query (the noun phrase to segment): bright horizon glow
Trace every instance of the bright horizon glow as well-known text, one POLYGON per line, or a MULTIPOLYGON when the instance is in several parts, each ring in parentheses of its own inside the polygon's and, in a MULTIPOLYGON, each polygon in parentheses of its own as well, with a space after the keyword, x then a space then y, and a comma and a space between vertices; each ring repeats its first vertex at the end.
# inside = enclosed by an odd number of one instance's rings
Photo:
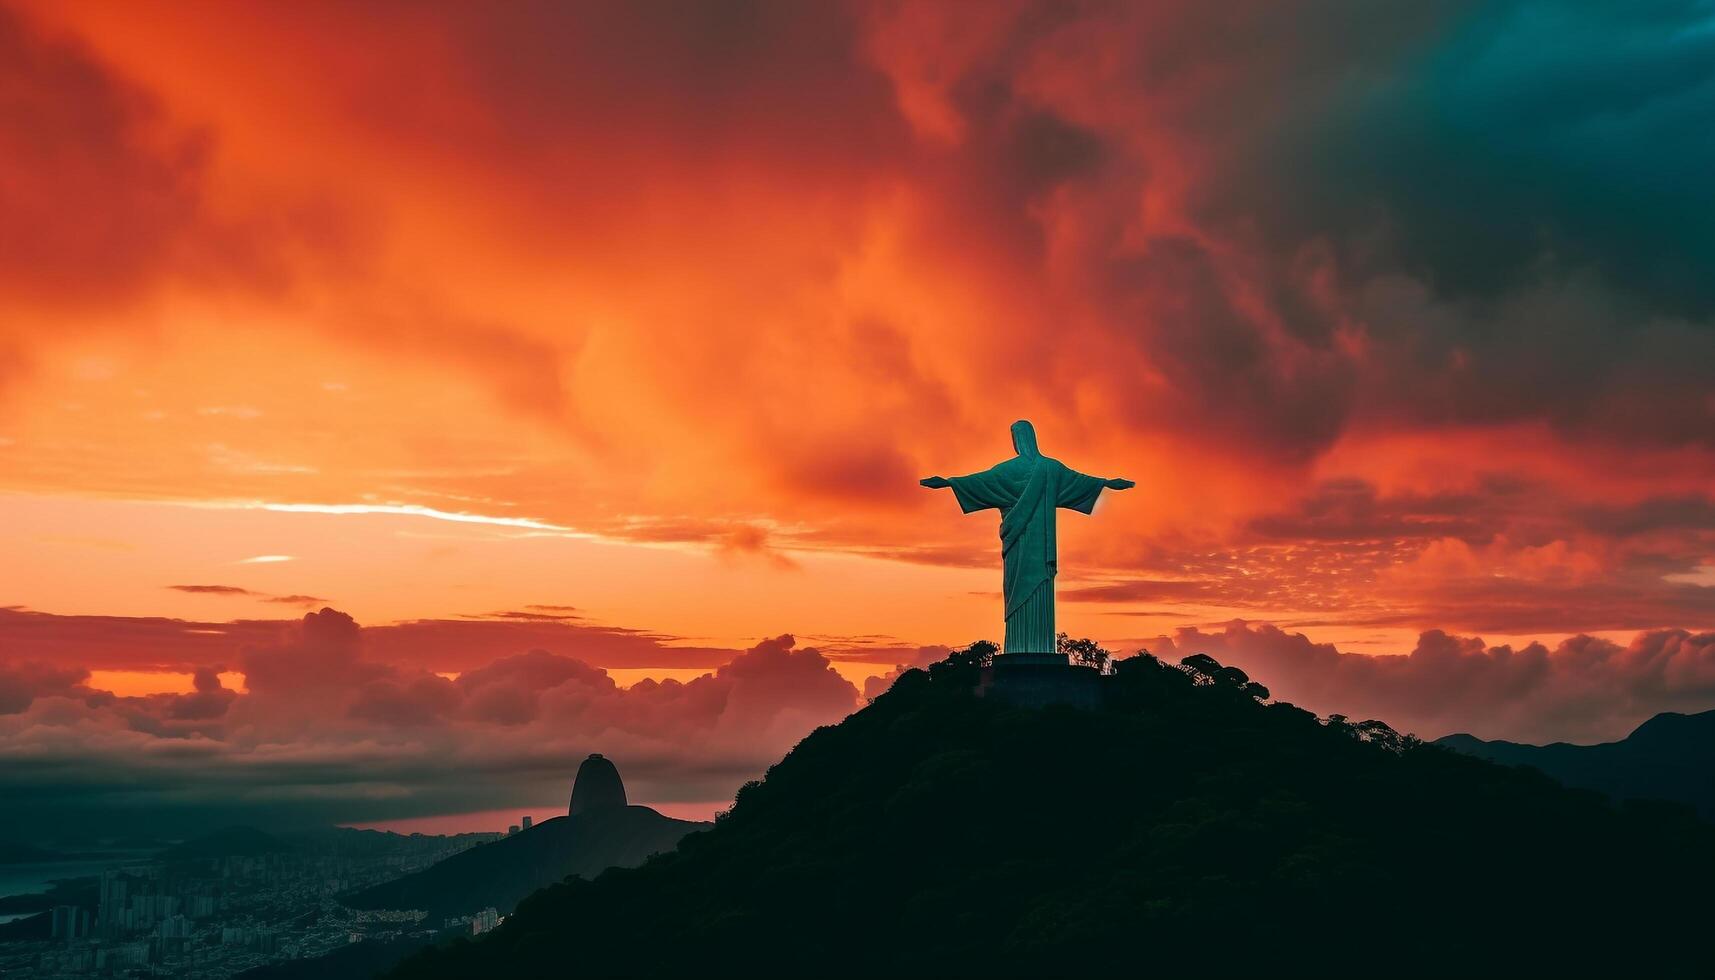
POLYGON ((361 514, 382 514, 412 516, 452 522, 488 525, 564 533, 569 536, 583 536, 571 528, 529 518, 494 516, 451 511, 411 504, 328 504, 259 502, 218 502, 202 506, 249 508, 285 513, 312 513, 342 515, 361 514))

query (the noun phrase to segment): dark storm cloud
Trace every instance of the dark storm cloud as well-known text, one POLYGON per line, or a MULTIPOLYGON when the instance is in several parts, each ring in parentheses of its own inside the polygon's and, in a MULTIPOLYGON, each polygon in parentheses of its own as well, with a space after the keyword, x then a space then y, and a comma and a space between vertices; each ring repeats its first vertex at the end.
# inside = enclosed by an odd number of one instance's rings
MULTIPOLYGON (((1332 228, 1361 229, 1382 214, 1401 269, 1427 271, 1436 286, 1455 292, 1496 295, 1541 275, 1545 265, 1590 270, 1618 291, 1639 296, 1658 312, 1702 318, 1713 309, 1715 286, 1706 271, 1715 260, 1715 187, 1699 177, 1715 169, 1715 148, 1704 130, 1715 109, 1715 39, 1709 5, 1693 0, 1623 4, 1572 4, 1521 0, 1472 5, 1416 39, 1398 56, 1330 87, 1317 108, 1291 114, 1288 126, 1270 127, 1251 174, 1284 173, 1298 193, 1269 210, 1284 234, 1306 234, 1332 228)), ((1358 61, 1350 56, 1325 68, 1329 77, 1358 61)), ((1355 48, 1369 39, 1349 33, 1355 48)))
MULTIPOLYGON (((1066 292, 1062 310, 1087 304, 1107 337, 1128 339, 1168 390, 1086 369, 1079 382, 1111 388, 1138 423, 1200 434, 1289 461, 1310 459, 1358 420, 1407 427, 1546 421, 1569 439, 1715 445, 1715 408, 1702 391, 1714 364, 1715 188, 1697 176, 1715 169, 1704 121, 1715 114, 1715 40, 1706 6, 1690 3, 1579 6, 1525 2, 1415 6, 1326 2, 1213 8, 1199 5, 1033 5, 971 21, 1003 20, 993 43, 926 68, 932 44, 881 57, 902 89, 929 88, 956 108, 963 135, 940 174, 932 157, 919 176, 936 186, 969 246, 995 252, 1021 275, 1066 292), (1162 215, 1140 215, 1136 203, 1160 195, 1162 215)), ((1064 351, 1086 347, 1082 331, 1041 323, 1064 351)))
POLYGON ((1233 174, 1213 188, 1208 207, 1223 218, 1256 221, 1281 249, 1323 240, 1350 295, 1344 311, 1364 321, 1388 370, 1370 373, 1361 405, 1420 423, 1546 419, 1574 436, 1710 446, 1715 440, 1715 409, 1699 394, 1715 362, 1715 278, 1715 185, 1697 176, 1715 170, 1715 148, 1704 132, 1715 111, 1715 40, 1707 4, 1685 2, 1608 5, 1511 2, 1473 5, 1443 18, 1377 62, 1364 31, 1342 31, 1350 50, 1310 49, 1317 61, 1275 115, 1265 113, 1225 158, 1233 174), (1429 292, 1418 297, 1384 283, 1409 279, 1429 292))

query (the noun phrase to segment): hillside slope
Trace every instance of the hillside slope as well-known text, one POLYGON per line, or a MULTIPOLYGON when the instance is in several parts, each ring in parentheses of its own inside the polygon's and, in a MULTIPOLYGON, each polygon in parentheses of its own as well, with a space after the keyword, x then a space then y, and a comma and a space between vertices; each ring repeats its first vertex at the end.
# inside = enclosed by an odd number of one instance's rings
POLYGON ((1196 685, 1180 670, 1137 657, 1109 681, 1105 710, 1025 710, 972 696, 968 668, 908 673, 864 711, 811 735, 738 798, 730 815, 645 866, 554 886, 532 896, 493 934, 414 956, 394 974, 402 978, 580 975, 1242 975, 1699 974, 1709 966, 1700 931, 1712 910, 1715 832, 1681 810, 1614 806, 1595 794, 1566 789, 1544 777, 1398 738, 1382 727, 1327 724, 1290 705, 1260 703, 1235 686, 1196 685))
POLYGON ((1680 802, 1695 808, 1704 818, 1715 821, 1715 710, 1695 714, 1665 713, 1654 716, 1621 741, 1592 745, 1557 743, 1542 746, 1504 741, 1487 741, 1462 733, 1438 739, 1437 744, 1506 765, 1531 766, 1568 785, 1596 790, 1620 799, 1650 799, 1680 802))
POLYGON ((465 850, 424 870, 343 896, 340 901, 353 908, 425 909, 431 922, 492 907, 506 915, 529 893, 574 874, 592 878, 609 867, 634 867, 653 854, 670 850, 687 834, 709 825, 670 818, 644 806, 624 806, 547 820, 523 832, 465 850))

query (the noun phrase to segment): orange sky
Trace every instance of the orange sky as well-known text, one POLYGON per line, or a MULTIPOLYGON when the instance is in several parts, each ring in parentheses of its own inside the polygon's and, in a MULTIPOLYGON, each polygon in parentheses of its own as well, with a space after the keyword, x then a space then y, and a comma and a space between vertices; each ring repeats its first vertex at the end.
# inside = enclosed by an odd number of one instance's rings
POLYGON ((235 823, 335 822, 445 828, 562 806, 574 762, 597 750, 620 762, 634 800, 706 814, 814 727, 840 720, 904 669, 1002 631, 996 521, 916 482, 986 468, 1009 454, 1008 425, 1033 419, 1046 452, 1085 472, 1139 484, 1060 521, 1059 625, 1119 651, 1216 655, 1311 711, 1385 719, 1403 731, 1540 741, 1616 739, 1656 712, 1715 706, 1715 194, 1707 130, 1715 62, 1707 15, 1587 4, 1529 17, 1503 5, 784 2, 233 3, 0 0, 0 755, 0 834, 131 825, 170 835, 235 823))
POLYGON ((1278 203, 1284 178, 1244 167, 1247 108, 1291 73, 1292 50, 1253 59, 1192 43, 1197 15, 1113 12, 1037 27, 1009 4, 977 12, 879 4, 849 15, 760 8, 753 19, 623 4, 547 13, 430 8, 49 2, 0 13, 23 101, 0 160, 16 246, 0 262, 0 602, 46 613, 224 619, 292 618, 325 601, 369 625, 567 604, 588 621, 733 649, 785 630, 826 642, 864 635, 907 646, 999 635, 993 515, 965 518, 917 477, 976 470, 1004 457, 1008 422, 1035 419, 1047 451, 1088 472, 1137 479, 1139 489, 1062 520, 1062 625, 1117 644, 1235 618, 1276 622, 1358 651, 1404 652, 1421 629, 1446 628, 1497 640, 1715 625, 1710 394, 1627 379, 1704 355, 1665 312, 1615 307, 1631 358, 1576 407, 1557 391, 1586 381, 1582 369, 1493 336, 1569 337, 1604 357, 1606 320, 1584 329, 1563 315, 1608 302, 1587 273, 1522 280, 1480 302, 1447 288, 1343 217, 1301 230, 1278 203))

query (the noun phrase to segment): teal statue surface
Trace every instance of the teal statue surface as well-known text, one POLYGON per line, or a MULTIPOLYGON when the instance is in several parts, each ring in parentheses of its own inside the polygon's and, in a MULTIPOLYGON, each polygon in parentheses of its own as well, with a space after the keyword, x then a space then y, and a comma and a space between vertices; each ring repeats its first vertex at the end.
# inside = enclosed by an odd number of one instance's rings
POLYGON ((1090 515, 1102 489, 1123 490, 1136 486, 1130 479, 1104 479, 1080 473, 1039 452, 1033 424, 1021 419, 1010 427, 1016 456, 979 473, 949 478, 934 476, 919 481, 928 488, 951 487, 964 514, 996 507, 1001 511, 1000 535, 1004 569, 1005 636, 1002 653, 1055 653, 1054 579, 1057 572, 1056 508, 1066 508, 1090 515))

